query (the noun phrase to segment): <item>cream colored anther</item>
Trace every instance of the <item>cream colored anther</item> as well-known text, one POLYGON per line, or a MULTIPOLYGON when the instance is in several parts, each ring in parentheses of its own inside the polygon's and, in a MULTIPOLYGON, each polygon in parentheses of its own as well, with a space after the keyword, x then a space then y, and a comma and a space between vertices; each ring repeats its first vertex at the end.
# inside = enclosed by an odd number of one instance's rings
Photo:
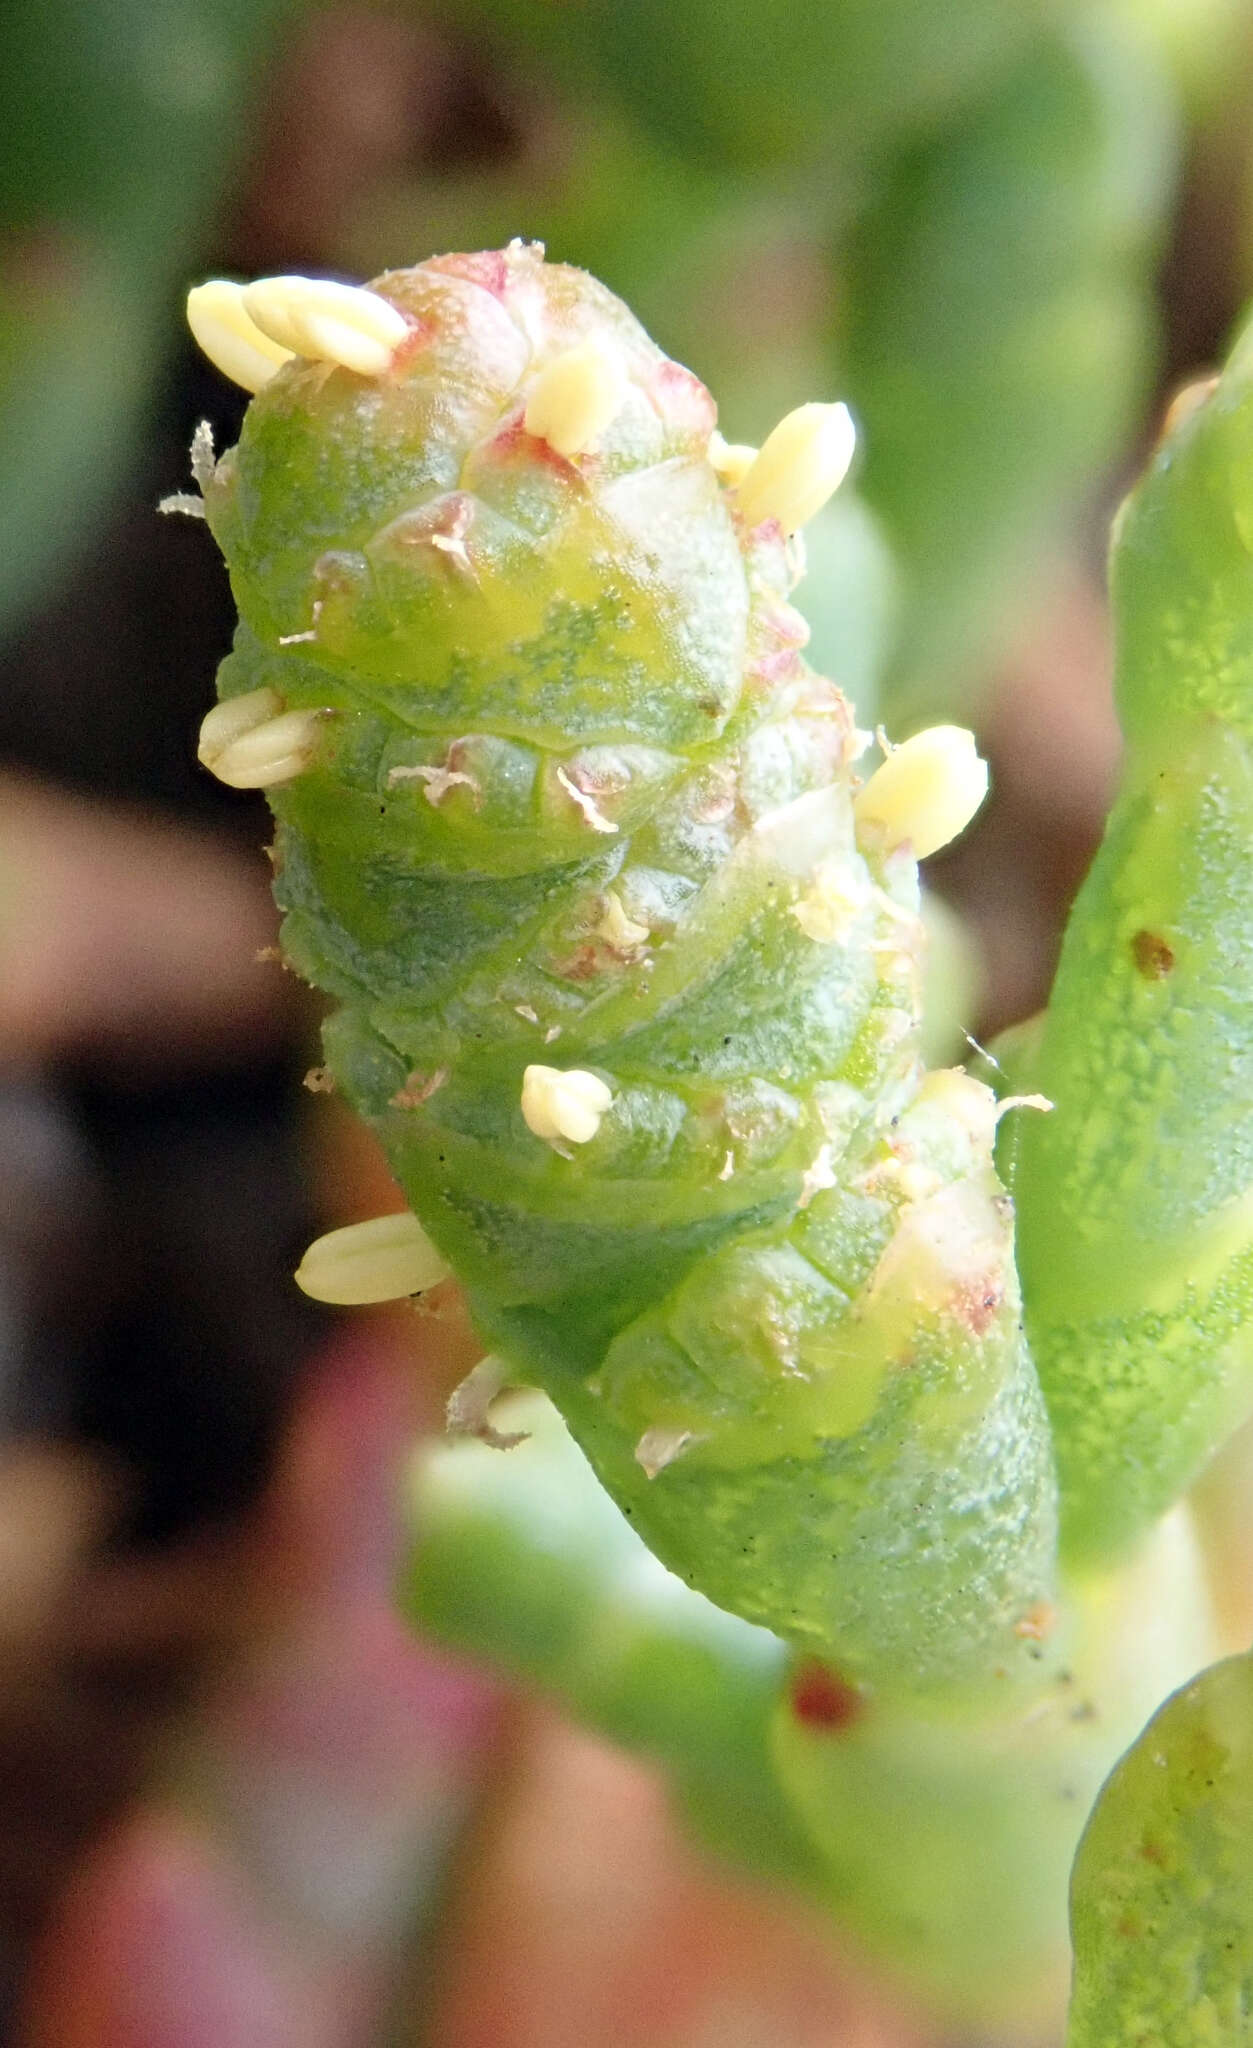
POLYGON ((534 380, 527 403, 523 422, 527 433, 546 441, 556 452, 568 458, 588 451, 608 427, 624 400, 626 380, 622 369, 598 342, 589 341, 566 350, 550 361, 534 380))
POLYGON ((292 360, 292 351, 261 331, 244 307, 244 285, 226 280, 212 280, 189 291, 186 306, 187 321, 194 338, 214 366, 239 386, 254 393, 262 388, 286 362, 292 360))
POLYGON ((224 751, 241 736, 282 713, 284 709, 283 700, 275 690, 265 687, 219 702, 207 713, 201 724, 198 745, 198 757, 203 765, 212 769, 224 751))
POLYGON ((390 366, 392 355, 409 330, 403 315, 383 297, 367 288, 300 276, 281 276, 259 279, 244 288, 244 308, 257 327, 275 342, 301 356, 339 365, 364 376, 379 375, 390 366))
POLYGON ((908 843, 916 859, 925 859, 957 837, 978 811, 988 791, 988 767, 978 754, 972 732, 944 724, 918 733, 891 752, 853 801, 857 828, 881 833, 889 847, 908 843))
POLYGON ((524 1071, 521 1098, 522 1115, 529 1129, 538 1137, 551 1144, 571 1143, 584 1144, 594 1138, 613 1100, 612 1091, 600 1077, 581 1069, 561 1070, 541 1064, 531 1064, 524 1071))
POLYGON ((611 890, 606 893, 604 912, 592 932, 613 950, 632 950, 645 944, 650 936, 650 928, 630 917, 617 893, 611 890))
POLYGON ((755 445, 728 443, 716 428, 711 434, 707 453, 709 462, 723 483, 732 488, 740 486, 760 452, 755 445))
POLYGON ((840 862, 827 860, 817 867, 805 892, 791 907, 791 913, 807 937, 817 943, 832 944, 845 939, 866 904, 866 893, 840 862))
POLYGON ((220 703, 206 715, 199 734, 198 759, 222 782, 237 788, 264 788, 291 781, 311 765, 316 755, 323 714, 315 709, 284 710, 279 693, 266 687, 220 703))
POLYGON ((797 531, 820 511, 846 476, 855 450, 856 429, 845 404, 809 403, 786 415, 770 433, 739 485, 738 499, 740 514, 750 529, 772 518, 788 533, 797 531))
POLYGON ((918 1104, 937 1107, 964 1128, 971 1141, 982 1150, 990 1151, 998 1120, 998 1104, 993 1090, 960 1068, 933 1069, 924 1076, 915 1099, 918 1104))
POLYGON ((294 1275, 297 1285, 311 1298, 330 1304, 350 1306, 380 1303, 427 1291, 449 1277, 450 1269, 413 1215, 402 1211, 329 1232, 311 1243, 294 1275))

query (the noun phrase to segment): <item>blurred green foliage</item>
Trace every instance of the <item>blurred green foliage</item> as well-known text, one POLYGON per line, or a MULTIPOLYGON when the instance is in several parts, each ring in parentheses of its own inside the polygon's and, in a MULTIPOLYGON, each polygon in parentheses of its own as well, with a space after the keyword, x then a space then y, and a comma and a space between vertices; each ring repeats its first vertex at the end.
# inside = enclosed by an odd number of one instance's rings
MULTIPOLYGON (((1128 440, 1154 359, 1150 277, 1169 193, 1175 143, 1166 58, 1195 92, 1203 70, 1190 31, 1199 11, 1217 41, 1230 34, 1234 0, 435 0, 420 10, 529 97, 559 139, 511 160, 455 163, 450 172, 378 184, 328 258, 367 271, 439 246, 487 246, 526 232, 546 240, 552 255, 588 265, 634 305, 671 353, 691 362, 719 397, 731 438, 757 438, 798 397, 845 392, 864 425, 863 494, 899 564, 892 607, 894 654, 881 708, 896 730, 943 710, 967 708, 1053 552, 1128 440)), ((0 94, 0 194, 9 234, 0 263, 0 619, 35 597, 121 471, 168 344, 177 289, 212 244, 211 222, 255 113, 265 54, 299 0, 13 0, 0 94)), ((823 551, 833 602, 809 586, 827 622, 867 559, 867 529, 852 516, 823 551)), ((869 703, 866 656, 831 639, 832 664, 860 703, 869 703)), ((885 608, 875 666, 891 649, 885 608)))
POLYGON ((123 478, 140 428, 140 415, 170 343, 171 302, 236 158, 260 80, 260 62, 283 0, 94 0, 86 8, 66 0, 9 0, 0 89, 0 421, 0 622, 31 602, 123 478))
POLYGON ((1248 1853, 1253 1814, 1253 1656, 1243 1654, 1214 1665, 1167 1701, 1114 1771, 1089 1822, 1074 1868, 1072 1907, 1076 1968, 1067 2048, 1107 2048, 1107 2043, 1153 2043, 1155 2048, 1196 2048, 1249 2041, 1253 1987, 1253 1874, 1248 1853))

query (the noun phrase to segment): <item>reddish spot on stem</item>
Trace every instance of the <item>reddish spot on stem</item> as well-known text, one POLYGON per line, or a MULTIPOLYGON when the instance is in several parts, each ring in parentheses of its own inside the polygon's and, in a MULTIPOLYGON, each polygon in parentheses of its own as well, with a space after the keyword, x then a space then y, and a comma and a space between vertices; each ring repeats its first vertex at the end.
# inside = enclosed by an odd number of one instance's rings
POLYGON ((1032 1606, 1014 1623, 1013 1633, 1021 1639, 1040 1641, 1045 1640, 1055 1625, 1057 1617, 1056 1611, 1050 1603, 1042 1601, 1032 1606))
POLYGON ((855 1724, 864 1712, 865 1700, 862 1694, 833 1671, 816 1661, 807 1661, 798 1667, 791 1681, 791 1705, 797 1720, 807 1727, 826 1732, 839 1732, 855 1724))
POLYGON ((1175 964, 1175 956, 1173 950, 1163 936, 1142 928, 1134 934, 1131 944, 1134 962, 1141 975, 1150 980, 1163 979, 1171 972, 1175 964))

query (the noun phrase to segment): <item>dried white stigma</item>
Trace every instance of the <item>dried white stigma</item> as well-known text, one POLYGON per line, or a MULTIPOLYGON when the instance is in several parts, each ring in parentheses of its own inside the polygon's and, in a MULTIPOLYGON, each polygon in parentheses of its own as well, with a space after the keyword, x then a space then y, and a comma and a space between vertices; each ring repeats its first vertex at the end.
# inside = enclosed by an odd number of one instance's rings
POLYGON ((619 831, 618 825, 601 811, 593 796, 581 786, 567 771, 564 767, 559 765, 556 771, 556 779, 569 795, 581 813, 586 823, 596 832, 612 835, 619 831))
POLYGON ((244 286, 227 280, 212 280, 189 291, 185 311, 193 337, 214 366, 244 389, 256 393, 292 356, 292 351, 271 338, 256 325, 244 306, 244 286))
POLYGON ((491 1405, 505 1389, 505 1367, 502 1360, 489 1355, 478 1362, 452 1392, 446 1403, 446 1427, 451 1436, 473 1436, 494 1449, 508 1450, 528 1440, 529 1431, 501 1431, 494 1427, 490 1418, 491 1405))
POLYGON ((909 843, 916 859, 925 859, 957 837, 980 808, 988 789, 988 766, 978 755, 973 734, 965 728, 943 725, 922 731, 892 750, 853 801, 857 827, 881 831, 889 847, 909 843))
POLYGON ((611 1089, 596 1075, 581 1069, 561 1070, 541 1064, 530 1064, 524 1072, 521 1096, 522 1115, 530 1131, 550 1144, 570 1143, 583 1144, 594 1138, 613 1099, 611 1089))
POLYGON ((389 368, 394 350, 409 331, 403 315, 383 297, 367 288, 300 276, 281 276, 257 280, 243 289, 245 310, 258 328, 273 341, 303 357, 334 363, 364 376, 377 376, 389 368))
POLYGON ((589 450, 617 414, 625 395, 626 381, 623 371, 598 342, 588 341, 564 351, 548 363, 532 385, 524 416, 526 433, 546 441, 558 453, 569 458, 589 450))
POLYGON ((202 723, 197 750, 200 762, 222 782, 236 788, 261 788, 286 783, 305 771, 315 758, 323 714, 314 708, 285 711, 278 693, 266 687, 220 703, 209 712, 202 723))
POLYGON ((754 445, 728 443, 716 428, 711 434, 707 452, 709 462, 723 483, 729 487, 739 487, 760 452, 754 445))
POLYGON ((449 1277, 450 1270, 412 1213, 402 1211, 329 1232, 311 1243, 294 1275, 297 1284, 309 1297, 330 1304, 350 1306, 380 1303, 424 1292, 449 1277))
POLYGON ((809 403, 787 414, 771 432, 738 486, 739 512, 750 529, 771 518, 789 535, 804 525, 823 507, 847 474, 855 448, 856 429, 845 404, 809 403))
POLYGON ((636 1443, 634 1456, 649 1480, 653 1479, 684 1452, 686 1448, 698 1440, 689 1428, 656 1426, 645 1431, 636 1443))

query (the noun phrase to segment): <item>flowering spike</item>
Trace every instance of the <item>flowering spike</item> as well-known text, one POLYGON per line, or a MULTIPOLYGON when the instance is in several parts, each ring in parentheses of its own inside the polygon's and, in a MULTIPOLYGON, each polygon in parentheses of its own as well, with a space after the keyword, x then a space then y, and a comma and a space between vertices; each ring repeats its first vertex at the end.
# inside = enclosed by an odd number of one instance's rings
POLYGON ((275 342, 256 325, 243 305, 244 286, 221 278, 191 289, 186 302, 187 321, 194 338, 209 360, 229 379, 251 393, 260 390, 292 356, 292 350, 275 342))
POLYGON ((977 753, 973 734, 964 728, 942 725, 922 731, 892 751, 855 798, 854 810, 858 828, 880 831, 889 846, 909 844, 915 859, 924 859, 952 841, 965 829, 983 802, 988 788, 988 766, 977 753))
POLYGON ((739 510, 749 528, 774 519, 787 534, 798 530, 821 510, 847 474, 855 447, 856 429, 845 404, 808 403, 787 414, 769 435, 739 484, 739 510))
POLYGON ((311 1243, 293 1277, 304 1293, 317 1301, 344 1306, 366 1305, 399 1299, 429 1290, 448 1277, 449 1269, 413 1214, 401 1211, 335 1230, 311 1243))
MULTIPOLYGON (((1053 1597, 1053 1481, 1046 1420, 1021 1336, 1009 1220, 985 1135, 925 1104, 916 1111, 919 948, 913 863, 876 832, 850 832, 858 736, 850 705, 803 661, 804 623, 785 604, 797 561, 780 523, 809 515, 844 466, 853 429, 841 407, 804 409, 754 458, 742 492, 777 465, 769 516, 751 528, 709 458, 714 402, 593 278, 519 249, 433 259, 374 287, 421 336, 378 382, 300 373, 259 395, 214 475, 207 515, 229 561, 244 624, 222 678, 227 695, 271 684, 284 700, 335 711, 308 780, 277 790, 285 951, 339 996, 326 1051, 346 1096, 375 1123, 414 1213, 440 1232, 479 1326, 497 1336, 508 1369, 550 1386, 636 1526, 715 1600, 878 1687, 933 1696, 965 1683, 1034 1683, 1041 1667, 1015 1623, 1053 1597), (895 1533, 887 1577, 867 1524, 895 1533), (604 457, 567 467, 603 433, 604 457)), ((225 764, 274 767, 265 719, 233 742, 225 764)))
POLYGON ((571 348, 553 358, 540 373, 532 387, 525 411, 526 432, 545 441, 558 453, 569 458, 588 451, 608 427, 623 402, 626 380, 620 367, 599 343, 592 341, 571 348))

